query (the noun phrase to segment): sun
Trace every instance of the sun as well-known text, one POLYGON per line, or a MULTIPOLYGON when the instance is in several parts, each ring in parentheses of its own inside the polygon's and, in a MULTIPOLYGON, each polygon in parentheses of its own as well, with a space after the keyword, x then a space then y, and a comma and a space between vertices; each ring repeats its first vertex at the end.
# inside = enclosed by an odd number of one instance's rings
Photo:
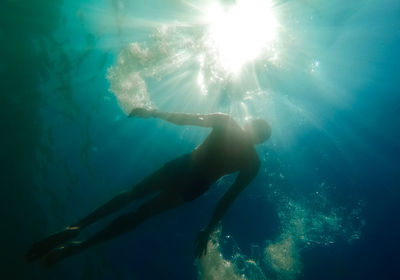
POLYGON ((213 48, 214 53, 220 64, 227 72, 238 73, 245 64, 256 59, 267 45, 275 39, 277 31, 277 22, 273 12, 271 1, 267 0, 238 0, 236 4, 229 7, 225 7, 215 4, 208 9, 206 16, 209 27, 208 38, 210 47, 213 48))

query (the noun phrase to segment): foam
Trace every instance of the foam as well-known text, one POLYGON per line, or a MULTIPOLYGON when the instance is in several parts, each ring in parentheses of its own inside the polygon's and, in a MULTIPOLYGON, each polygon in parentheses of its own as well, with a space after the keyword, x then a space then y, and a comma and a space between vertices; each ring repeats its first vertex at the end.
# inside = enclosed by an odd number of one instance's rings
POLYGON ((151 37, 148 43, 142 42, 133 42, 121 50, 118 56, 116 63, 107 70, 107 78, 110 84, 110 91, 117 97, 118 103, 122 110, 127 114, 134 108, 138 107, 151 108, 156 107, 151 100, 147 87, 147 83, 146 79, 151 78, 160 79, 180 67, 182 62, 179 55, 182 50, 183 46, 179 46, 182 42, 176 40, 173 29, 159 28, 151 37))
POLYGON ((247 280, 244 275, 241 275, 238 273, 234 263, 223 258, 220 248, 220 235, 221 231, 218 228, 211 236, 210 240, 207 245, 207 254, 200 258, 196 264, 198 269, 199 279, 204 280, 247 280))
MULTIPOLYGON (((359 239, 365 223, 361 215, 363 206, 361 200, 353 207, 337 206, 330 201, 326 191, 326 185, 322 183, 312 197, 293 199, 281 193, 273 198, 277 208, 282 227, 281 232, 275 240, 266 240, 264 248, 260 254, 253 253, 251 258, 241 253, 239 247, 228 250, 234 252, 229 260, 224 258, 221 252, 227 246, 237 246, 220 235, 221 229, 214 233, 212 238, 208 245, 208 254, 200 260, 198 266, 200 279, 266 279, 294 280, 299 276, 302 270, 301 251, 314 246, 329 246, 340 240, 350 242, 359 239)), ((257 251, 259 245, 252 245, 252 251, 257 251)))
MULTIPOLYGON (((243 89, 237 86, 238 81, 221 66, 214 46, 210 46, 208 30, 207 26, 191 25, 173 25, 169 26, 161 26, 153 31, 146 42, 132 42, 121 50, 114 65, 108 69, 107 78, 110 84, 110 91, 115 95, 122 110, 127 114, 135 107, 156 107, 148 91, 148 83, 151 78, 159 81, 171 75, 175 77, 185 73, 192 77, 180 83, 190 83, 189 88, 193 89, 190 94, 212 95, 216 96, 222 93, 232 96, 239 95, 241 98, 243 89)), ((248 82, 252 79, 246 79, 248 83, 254 83, 248 87, 258 87, 256 81, 248 82)), ((179 88, 186 88, 189 86, 180 84, 179 88)))
POLYGON ((295 279, 301 273, 302 265, 300 256, 300 252, 306 248, 317 246, 326 246, 331 245, 340 240, 350 243, 355 240, 360 238, 361 233, 365 223, 361 215, 363 204, 360 200, 355 206, 347 207, 334 205, 330 200, 326 190, 327 186, 322 182, 312 197, 291 199, 284 195, 276 200, 276 205, 282 226, 282 230, 280 235, 276 240, 267 242, 262 262, 265 271, 272 271, 276 278, 281 279, 295 279))
POLYGON ((295 241, 295 237, 291 234, 283 233, 278 240, 273 243, 268 244, 264 252, 264 265, 268 266, 278 275, 278 279, 294 279, 301 271, 302 266, 300 260, 300 254, 295 241))

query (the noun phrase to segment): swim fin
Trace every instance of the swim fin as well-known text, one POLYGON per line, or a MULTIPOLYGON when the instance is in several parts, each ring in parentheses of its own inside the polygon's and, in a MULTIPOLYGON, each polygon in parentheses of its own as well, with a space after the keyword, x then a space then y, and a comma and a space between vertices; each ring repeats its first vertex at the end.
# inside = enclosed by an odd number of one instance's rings
POLYGON ((78 227, 67 227, 65 230, 52 235, 32 245, 25 257, 28 262, 32 262, 40 258, 45 255, 53 249, 59 245, 66 242, 75 237, 78 236, 80 231, 78 227))

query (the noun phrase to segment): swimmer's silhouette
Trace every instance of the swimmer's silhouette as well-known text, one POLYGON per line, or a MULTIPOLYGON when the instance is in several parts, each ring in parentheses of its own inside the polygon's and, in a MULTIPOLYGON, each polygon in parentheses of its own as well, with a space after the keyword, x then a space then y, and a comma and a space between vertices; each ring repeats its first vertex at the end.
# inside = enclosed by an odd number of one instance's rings
POLYGON ((270 137, 270 128, 267 122, 263 120, 255 120, 248 123, 242 128, 228 115, 220 113, 204 115, 190 114, 168 113, 138 108, 132 111, 130 116, 145 118, 153 117, 162 119, 178 125, 192 125, 212 128, 211 132, 202 144, 197 147, 190 153, 170 161, 129 190, 118 195, 75 224, 33 245, 26 255, 28 261, 33 261, 43 257, 44 264, 49 266, 69 256, 74 255, 89 247, 110 239, 133 229, 148 218, 176 207, 182 204, 193 200, 201 195, 215 182, 223 176, 230 173, 239 172, 238 176, 233 184, 221 198, 207 227, 199 233, 196 246, 196 256, 199 257, 206 253, 207 243, 210 235, 233 201, 239 194, 252 180, 256 175, 260 166, 260 160, 254 148, 254 144, 262 143, 270 137), (135 199, 141 199, 151 194, 156 195, 135 211, 124 214, 112 221, 110 225, 87 240, 79 242, 64 243, 78 236, 81 229, 118 210, 135 199))

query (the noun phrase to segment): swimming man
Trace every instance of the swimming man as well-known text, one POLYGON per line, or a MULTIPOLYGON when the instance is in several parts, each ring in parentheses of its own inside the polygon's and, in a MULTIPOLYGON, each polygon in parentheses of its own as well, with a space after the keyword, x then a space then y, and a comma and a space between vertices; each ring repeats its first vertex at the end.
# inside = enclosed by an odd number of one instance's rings
POLYGON ((260 160, 253 145, 266 141, 271 135, 270 127, 265 120, 254 120, 248 123, 242 128, 228 115, 220 113, 203 115, 195 114, 167 113, 140 108, 131 111, 130 116, 145 118, 155 117, 179 125, 190 125, 213 128, 211 132, 204 141, 190 153, 177 158, 167 163, 129 190, 118 195, 75 224, 68 227, 63 231, 55 234, 33 245, 26 255, 28 261, 33 261, 43 257, 44 264, 50 266, 67 257, 78 253, 87 248, 105 241, 132 230, 144 221, 153 216, 174 208, 195 199, 208 190, 211 185, 224 175, 239 172, 237 177, 233 184, 220 199, 207 227, 199 233, 196 246, 196 256, 200 257, 205 254, 209 237, 234 200, 240 193, 255 177, 260 167, 260 160), (79 232, 87 226, 116 211, 134 200, 143 198, 151 194, 156 195, 134 211, 122 215, 112 221, 110 225, 86 241, 65 243, 78 236, 79 232))

